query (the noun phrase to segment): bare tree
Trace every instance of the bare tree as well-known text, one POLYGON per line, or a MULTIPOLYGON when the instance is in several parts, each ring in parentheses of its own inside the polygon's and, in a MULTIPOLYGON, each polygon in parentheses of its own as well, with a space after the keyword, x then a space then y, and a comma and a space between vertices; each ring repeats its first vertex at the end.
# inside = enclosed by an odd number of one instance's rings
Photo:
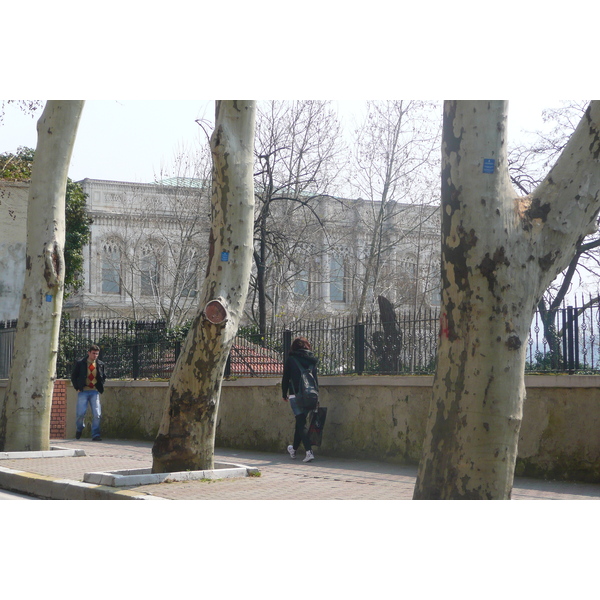
POLYGON ((106 308, 124 317, 157 319, 165 321, 169 327, 180 325, 194 315, 197 306, 201 276, 205 268, 208 245, 211 177, 209 151, 191 152, 183 148, 177 151, 171 167, 163 169, 158 175, 159 183, 151 192, 144 186, 133 187, 130 194, 124 194, 119 198, 117 208, 111 216, 111 226, 103 230, 99 259, 102 266, 102 290, 107 296, 106 308), (122 302, 114 302, 115 294, 123 298, 122 302))
POLYGON ((215 129, 211 137, 211 148, 214 164, 211 209, 211 228, 207 274, 202 291, 200 304, 169 383, 168 397, 162 422, 152 450, 153 458, 153 472, 212 469, 214 465, 214 446, 221 386, 225 365, 242 315, 247 293, 252 261, 252 244, 254 201, 253 172, 253 150, 255 115, 255 101, 217 101, 215 129))
POLYGON ((32 167, 28 206, 25 275, 12 363, 9 375, 9 380, 0 417, 0 450, 49 450, 50 416, 58 350, 58 340, 64 290, 65 200, 68 170, 84 101, 48 101, 37 124, 38 140, 32 167))
POLYGON ((510 181, 506 145, 507 101, 447 101, 444 106, 442 152, 442 315, 434 386, 423 450, 414 493, 415 499, 510 499, 525 392, 524 373, 528 335, 534 309, 551 281, 569 264, 582 237, 595 230, 600 203, 600 101, 592 102, 553 168, 530 195, 519 197, 510 181))
POLYGON ((390 290, 385 289, 387 282, 394 285, 393 295, 413 306, 419 304, 418 281, 426 254, 423 250, 423 223, 436 212, 437 188, 433 184, 439 173, 438 153, 441 120, 436 113, 440 110, 436 103, 407 100, 391 100, 380 102, 368 101, 366 120, 357 132, 350 183, 354 196, 363 199, 361 228, 365 233, 360 254, 355 255, 355 262, 362 265, 361 273, 354 273, 358 280, 358 299, 356 307, 356 319, 361 321, 368 299, 373 303, 380 294, 390 296, 390 290), (402 298, 401 288, 405 286, 410 279, 410 298, 402 298), (403 282, 398 281, 398 271, 404 271, 403 282), (402 268, 402 262, 406 268, 410 261, 412 269, 402 268), (428 211, 425 206, 434 206, 428 211))
MULTIPOLYGON (((335 112, 328 101, 307 100, 303 101, 270 101, 260 105, 257 115, 256 141, 255 145, 256 159, 255 189, 256 195, 256 208, 254 234, 254 257, 255 269, 251 285, 256 303, 253 307, 255 320, 262 335, 266 332, 269 305, 273 313, 277 311, 278 298, 269 295, 269 288, 277 292, 285 282, 290 268, 304 268, 291 258, 290 247, 313 238, 315 221, 319 225, 319 216, 315 208, 321 196, 335 193, 334 184, 343 165, 341 161, 343 150, 340 126, 335 112), (292 222, 295 230, 289 230, 292 222)), ((312 257, 306 257, 305 265, 312 257)))

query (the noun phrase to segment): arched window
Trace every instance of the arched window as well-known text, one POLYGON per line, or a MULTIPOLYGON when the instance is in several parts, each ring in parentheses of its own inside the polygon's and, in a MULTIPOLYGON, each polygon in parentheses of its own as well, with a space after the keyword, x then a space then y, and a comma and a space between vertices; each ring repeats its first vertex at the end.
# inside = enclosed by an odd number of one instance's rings
POLYGON ((189 248, 185 250, 183 257, 183 283, 181 292, 181 296, 184 297, 195 298, 198 293, 199 255, 199 250, 196 248, 189 248))
POLYGON ((143 248, 140 266, 140 292, 141 296, 157 296, 159 292, 160 276, 160 263, 157 251, 152 245, 148 245, 143 248))
POLYGON ((316 252, 313 244, 302 243, 298 245, 295 260, 297 261, 293 267, 296 271, 293 280, 293 293, 297 296, 307 298, 315 295, 315 288, 313 282, 315 276, 314 257, 316 252))
POLYGON ((114 239, 106 242, 103 246, 102 253, 102 285, 101 289, 103 294, 121 294, 121 249, 119 245, 114 239))
POLYGON ((416 280, 418 274, 417 271, 417 259, 415 255, 410 252, 402 262, 403 269, 405 274, 410 277, 414 280, 416 280))
POLYGON ((309 297, 311 293, 310 278, 310 273, 308 269, 304 269, 298 273, 296 278, 294 282, 294 295, 305 297, 309 297))
POLYGON ((330 257, 330 285, 330 298, 331 302, 346 302, 346 262, 342 254, 335 254, 330 257))

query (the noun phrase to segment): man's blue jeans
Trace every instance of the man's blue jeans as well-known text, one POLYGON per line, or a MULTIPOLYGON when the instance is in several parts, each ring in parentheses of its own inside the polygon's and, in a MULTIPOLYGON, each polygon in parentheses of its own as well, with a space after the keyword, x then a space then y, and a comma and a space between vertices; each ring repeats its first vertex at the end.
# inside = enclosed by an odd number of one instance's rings
POLYGON ((100 426, 101 410, 100 395, 98 391, 94 390, 86 390, 78 392, 76 412, 76 428, 77 432, 81 432, 84 427, 84 419, 89 403, 92 414, 92 420, 91 433, 92 439, 96 437, 100 437, 100 426))

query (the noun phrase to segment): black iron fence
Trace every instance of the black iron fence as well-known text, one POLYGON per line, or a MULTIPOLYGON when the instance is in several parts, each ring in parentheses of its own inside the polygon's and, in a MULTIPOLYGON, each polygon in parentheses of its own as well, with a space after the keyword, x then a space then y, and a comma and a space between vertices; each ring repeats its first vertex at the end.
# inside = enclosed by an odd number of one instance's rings
POLYGON ((61 324, 61 328, 57 366, 57 375, 62 378, 68 378, 75 361, 85 356, 90 345, 97 344, 101 347, 100 357, 107 365, 110 378, 119 379, 168 379, 174 367, 186 331, 178 331, 169 330, 163 321, 98 320, 86 319, 70 320, 66 319, 61 324))
MULTIPOLYGON (((319 372, 323 375, 374 374, 430 374, 434 371, 439 325, 439 311, 434 308, 417 312, 397 314, 393 322, 382 322, 378 314, 369 315, 358 325, 348 316, 315 321, 294 321, 282 324, 268 336, 260 336, 253 327, 241 327, 231 350, 226 371, 227 376, 247 377, 280 376, 282 372, 284 355, 293 338, 301 335, 309 339, 320 361, 319 372)), ((65 320, 61 326, 57 376, 68 379, 73 363, 85 355, 89 345, 95 343, 101 347, 101 359, 107 363, 110 379, 167 379, 172 372, 187 332, 185 327, 173 331, 160 321, 145 322, 122 320, 65 320)), ((527 352, 526 371, 531 372, 600 373, 600 305, 597 300, 561 308, 548 315, 534 314, 527 352)), ((13 349, 16 326, 14 322, 0 322, 0 378, 7 378, 13 349)))
POLYGON ((439 325, 439 311, 435 309, 428 309, 414 313, 399 314, 393 322, 383 322, 377 314, 367 315, 360 324, 356 324, 353 318, 334 318, 317 322, 299 321, 287 324, 281 334, 284 338, 284 347, 289 348, 292 339, 297 336, 307 337, 319 359, 319 372, 326 375, 363 374, 424 374, 433 373, 437 346, 437 337, 439 325))
POLYGON ((600 300, 596 297, 586 299, 582 295, 572 301, 571 305, 561 307, 544 315, 538 311, 534 315, 530 332, 526 372, 561 372, 585 374, 600 374, 600 300))

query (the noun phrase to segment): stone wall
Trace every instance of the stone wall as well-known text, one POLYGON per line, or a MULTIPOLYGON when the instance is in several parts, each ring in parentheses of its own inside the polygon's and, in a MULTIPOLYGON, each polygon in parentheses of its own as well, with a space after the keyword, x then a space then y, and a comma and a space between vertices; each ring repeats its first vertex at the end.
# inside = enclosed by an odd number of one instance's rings
MULTIPOLYGON (((320 377, 322 407, 327 405, 328 413, 322 446, 316 451, 323 455, 369 459, 417 465, 421 453, 433 377, 320 377)), ((600 483, 600 376, 526 376, 527 396, 520 436, 517 475, 540 478, 600 483)), ((293 438, 294 419, 288 404, 281 400, 279 378, 249 378, 223 382, 217 428, 217 446, 283 453, 293 438)), ((142 381, 108 381, 102 399, 102 434, 105 439, 132 439, 153 440, 157 433, 166 399, 167 383, 142 381)), ((74 438, 76 391, 67 383, 66 438, 74 438)), ((0 383, 0 393, 4 392, 5 381, 0 383)))

